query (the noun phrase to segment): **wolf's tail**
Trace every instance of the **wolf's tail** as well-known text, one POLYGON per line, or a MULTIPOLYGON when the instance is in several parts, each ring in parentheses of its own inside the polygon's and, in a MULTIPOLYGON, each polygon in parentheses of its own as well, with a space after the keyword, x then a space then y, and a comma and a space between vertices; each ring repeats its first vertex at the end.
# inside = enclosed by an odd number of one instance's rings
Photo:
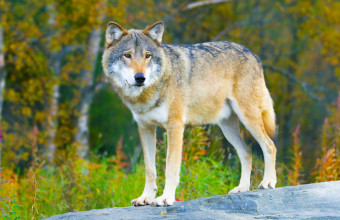
POLYGON ((274 110, 272 106, 272 104, 269 109, 263 111, 262 114, 262 119, 264 124, 265 130, 269 137, 271 137, 273 139, 275 137, 276 127, 276 123, 274 110))

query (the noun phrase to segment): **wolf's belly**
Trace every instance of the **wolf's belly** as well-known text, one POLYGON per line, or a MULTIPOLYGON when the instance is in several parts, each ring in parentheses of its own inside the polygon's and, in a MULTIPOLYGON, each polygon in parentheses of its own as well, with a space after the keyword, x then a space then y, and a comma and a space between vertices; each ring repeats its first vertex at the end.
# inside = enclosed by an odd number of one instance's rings
POLYGON ((185 124, 192 125, 211 124, 215 124, 219 121, 230 116, 231 112, 231 109, 227 103, 224 103, 219 106, 213 105, 215 106, 197 106, 190 108, 187 109, 185 114, 184 116, 184 120, 185 124))
MULTIPOLYGON (((183 122, 187 125, 215 124, 219 121, 230 116, 231 112, 231 109, 227 102, 224 102, 218 105, 205 105, 203 104, 191 106, 185 106, 183 114, 183 122)), ((146 113, 138 114, 132 111, 134 118, 137 122, 148 124, 152 124, 160 126, 166 128, 168 120, 169 112, 169 107, 168 103, 164 102, 159 106, 150 110, 146 113)))

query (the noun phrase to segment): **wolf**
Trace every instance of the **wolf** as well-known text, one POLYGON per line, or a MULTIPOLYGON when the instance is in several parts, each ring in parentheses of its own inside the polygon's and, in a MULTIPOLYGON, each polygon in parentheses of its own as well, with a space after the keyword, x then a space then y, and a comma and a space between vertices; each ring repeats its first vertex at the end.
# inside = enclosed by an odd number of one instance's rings
POLYGON ((202 43, 191 45, 175 45, 163 43, 164 23, 160 21, 148 26, 143 30, 126 29, 117 23, 113 22, 108 23, 105 36, 106 40, 102 63, 105 76, 125 104, 131 111, 134 118, 137 123, 143 150, 146 174, 144 191, 139 198, 132 200, 132 205, 139 206, 147 205, 158 206, 172 205, 175 200, 175 192, 180 179, 180 172, 183 138, 183 132, 186 125, 216 124, 220 127, 226 139, 235 147, 241 163, 241 176, 239 185, 228 193, 236 193, 249 191, 252 160, 251 151, 240 135, 239 122, 240 120, 260 145, 264 155, 265 165, 263 181, 259 185, 260 189, 275 188, 277 180, 275 167, 276 149, 272 139, 275 134, 275 114, 271 97, 265 83, 262 65, 260 59, 244 46, 228 41, 202 43), (168 140, 166 163, 165 184, 163 194, 156 198, 157 191, 155 158, 156 152, 156 126, 166 128, 168 140))

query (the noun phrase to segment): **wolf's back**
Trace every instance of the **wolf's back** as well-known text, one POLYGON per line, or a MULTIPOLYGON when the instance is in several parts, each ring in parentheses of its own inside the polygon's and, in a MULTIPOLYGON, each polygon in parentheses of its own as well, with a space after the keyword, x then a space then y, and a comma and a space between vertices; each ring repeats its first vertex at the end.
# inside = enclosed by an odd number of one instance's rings
POLYGON ((195 60, 200 56, 205 56, 213 58, 217 58, 222 56, 226 56, 230 58, 234 58, 240 60, 246 59, 250 56, 256 59, 257 63, 261 63, 260 59, 247 48, 244 46, 233 42, 225 41, 220 41, 216 42, 208 42, 190 45, 182 45, 162 44, 163 48, 171 55, 173 55, 178 58, 182 52, 186 52, 191 60, 195 60))

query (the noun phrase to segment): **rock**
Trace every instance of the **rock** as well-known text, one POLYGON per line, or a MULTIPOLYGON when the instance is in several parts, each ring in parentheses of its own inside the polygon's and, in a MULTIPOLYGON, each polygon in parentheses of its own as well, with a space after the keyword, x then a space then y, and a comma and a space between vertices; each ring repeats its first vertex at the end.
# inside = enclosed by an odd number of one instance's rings
POLYGON ((169 219, 255 219, 269 218, 280 219, 294 219, 315 218, 340 219, 340 181, 328 182, 285 187, 274 189, 252 191, 248 192, 230 195, 223 195, 182 202, 176 202, 173 206, 165 207, 152 207, 148 206, 142 207, 134 207, 114 208, 68 213, 47 218, 49 220, 78 220, 82 219, 93 220, 126 219, 160 219, 164 218, 169 219))

